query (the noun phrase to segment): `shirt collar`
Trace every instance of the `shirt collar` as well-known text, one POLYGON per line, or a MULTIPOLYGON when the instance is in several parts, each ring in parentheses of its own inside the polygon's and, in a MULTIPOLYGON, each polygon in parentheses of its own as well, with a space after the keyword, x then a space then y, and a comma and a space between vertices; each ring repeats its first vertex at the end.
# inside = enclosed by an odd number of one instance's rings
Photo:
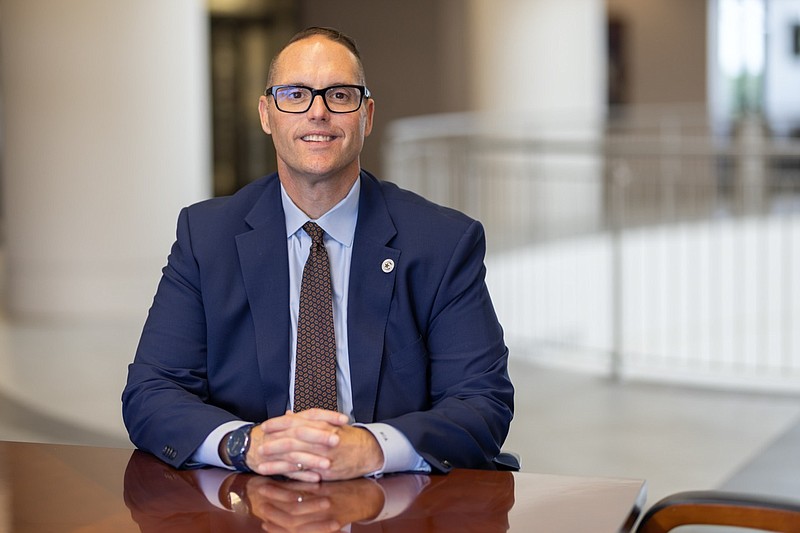
MULTIPOLYGON (((358 205, 360 193, 360 176, 355 182, 344 199, 343 199, 321 217, 314 221, 331 237, 344 246, 350 247, 353 242, 358 212, 358 205)), ((287 238, 295 234, 307 221, 311 220, 302 210, 295 205, 281 184, 281 196, 283 208, 285 215, 287 238)))

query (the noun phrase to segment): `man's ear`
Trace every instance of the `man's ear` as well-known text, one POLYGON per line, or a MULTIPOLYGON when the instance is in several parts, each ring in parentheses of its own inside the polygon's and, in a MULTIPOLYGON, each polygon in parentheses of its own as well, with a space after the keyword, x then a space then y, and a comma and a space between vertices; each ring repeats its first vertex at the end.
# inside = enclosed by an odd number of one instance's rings
POLYGON ((262 130, 268 135, 271 135, 271 128, 269 123, 268 106, 268 100, 267 96, 262 95, 259 99, 258 109, 259 113, 262 130))
POLYGON ((366 113, 365 128, 364 137, 369 136, 372 130, 373 123, 374 107, 375 105, 373 97, 365 100, 366 104, 366 113))

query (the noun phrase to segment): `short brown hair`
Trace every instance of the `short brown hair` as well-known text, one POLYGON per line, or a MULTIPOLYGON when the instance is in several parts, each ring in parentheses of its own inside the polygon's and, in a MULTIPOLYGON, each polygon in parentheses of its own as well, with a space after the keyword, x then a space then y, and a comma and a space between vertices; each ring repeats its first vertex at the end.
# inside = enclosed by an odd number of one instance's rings
POLYGON ((327 39, 345 46, 354 56, 357 62, 358 74, 360 78, 359 83, 365 84, 365 73, 359 50, 355 41, 353 38, 334 28, 312 26, 298 32, 276 53, 270 63, 268 74, 268 85, 272 85, 274 78, 277 60, 283 51, 292 44, 299 41, 316 36, 320 36, 327 39))

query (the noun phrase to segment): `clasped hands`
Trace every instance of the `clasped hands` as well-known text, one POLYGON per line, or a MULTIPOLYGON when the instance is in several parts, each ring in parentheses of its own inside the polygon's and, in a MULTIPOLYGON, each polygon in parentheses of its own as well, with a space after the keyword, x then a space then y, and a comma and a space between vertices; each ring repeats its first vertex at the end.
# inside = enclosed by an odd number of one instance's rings
POLYGON ((366 429, 348 425, 348 417, 342 413, 320 409, 312 409, 296 413, 287 411, 284 415, 270 419, 252 428, 251 443, 247 456, 247 464, 254 472, 264 475, 281 475, 298 481, 315 482, 326 480, 340 480, 360 477, 380 469, 384 463, 383 453, 373 434, 366 429))

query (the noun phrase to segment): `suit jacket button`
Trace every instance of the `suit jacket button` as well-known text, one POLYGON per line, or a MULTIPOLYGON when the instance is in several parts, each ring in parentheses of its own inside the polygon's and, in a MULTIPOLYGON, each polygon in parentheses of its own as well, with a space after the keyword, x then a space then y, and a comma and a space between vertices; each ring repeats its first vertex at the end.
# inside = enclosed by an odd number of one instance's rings
POLYGON ((443 466, 447 468, 451 468, 452 467, 451 463, 447 460, 443 460, 442 463, 443 466))

